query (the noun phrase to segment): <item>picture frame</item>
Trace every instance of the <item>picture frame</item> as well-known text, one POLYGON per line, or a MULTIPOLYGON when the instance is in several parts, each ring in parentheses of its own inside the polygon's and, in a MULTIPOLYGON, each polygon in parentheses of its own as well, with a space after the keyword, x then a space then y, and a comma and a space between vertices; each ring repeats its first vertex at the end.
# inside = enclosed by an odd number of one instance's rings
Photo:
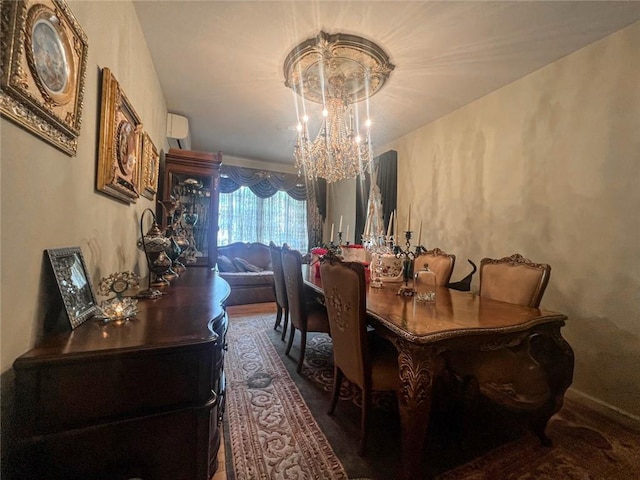
POLYGON ((158 186, 159 167, 160 159, 157 149, 147 132, 145 131, 142 136, 142 146, 141 181, 140 189, 141 195, 150 200, 153 200, 157 192, 158 186))
POLYGON ((46 250, 72 330, 100 312, 93 287, 87 274, 87 269, 81 249, 77 247, 67 247, 69 248, 50 249, 46 250))
POLYGON ((142 124, 140 118, 116 79, 106 66, 102 71, 102 82, 97 179, 97 189, 102 192, 128 203, 135 203, 139 197, 140 176, 141 170, 140 164, 142 145, 142 124))
POLYGON ((2 11, 0 28, 1 32, 0 114, 72 157, 76 155, 81 127, 88 51, 88 38, 64 0, 23 0, 11 1, 3 0, 1 7, 2 11))

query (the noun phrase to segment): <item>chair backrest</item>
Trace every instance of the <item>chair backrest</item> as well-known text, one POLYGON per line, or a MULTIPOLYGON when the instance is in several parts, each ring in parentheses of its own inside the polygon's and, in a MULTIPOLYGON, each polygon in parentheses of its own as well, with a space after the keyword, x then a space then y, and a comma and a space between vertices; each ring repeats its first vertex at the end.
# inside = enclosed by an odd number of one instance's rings
POLYGON ((480 296, 518 305, 538 308, 550 277, 551 267, 547 264, 535 264, 518 253, 511 256, 498 259, 485 258, 481 260, 480 271, 480 296))
POLYGON ((302 256, 300 252, 291 248, 285 243, 281 249, 282 259, 282 265, 285 282, 285 286, 291 322, 295 328, 306 331, 306 321, 307 315, 305 303, 304 288, 302 273, 302 256))
POLYGON ((334 257, 325 258, 321 264, 320 268, 323 287, 325 294, 325 303, 330 325, 335 364, 349 380, 363 388, 370 366, 366 329, 366 288, 364 268, 360 262, 343 262, 334 257))
POLYGON ((277 246, 272 240, 269 245, 271 257, 271 262, 274 278, 274 284, 276 296, 276 300, 279 306, 283 308, 288 308, 288 300, 286 290, 283 267, 282 266, 282 247, 277 246))
POLYGON ((425 252, 414 260, 414 273, 424 268, 424 264, 428 264, 430 270, 434 272, 436 276, 436 283, 440 286, 445 286, 449 283, 455 264, 455 255, 446 253, 438 248, 434 248, 425 252))

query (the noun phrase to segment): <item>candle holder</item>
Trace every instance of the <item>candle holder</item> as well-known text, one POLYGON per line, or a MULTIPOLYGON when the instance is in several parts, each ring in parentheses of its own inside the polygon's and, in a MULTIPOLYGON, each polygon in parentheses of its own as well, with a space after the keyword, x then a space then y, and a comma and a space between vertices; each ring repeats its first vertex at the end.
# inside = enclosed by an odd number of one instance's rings
POLYGON ((426 251, 423 246, 420 245, 416 246, 414 251, 411 250, 411 245, 412 231, 405 231, 405 248, 403 249, 400 245, 396 244, 393 247, 393 252, 398 259, 402 259, 403 269, 403 280, 404 284, 400 287, 397 293, 398 295, 409 296, 413 296, 415 293, 415 289, 413 285, 409 285, 410 279, 413 284, 413 277, 411 271, 411 266, 414 259, 426 251))
MULTIPOLYGON (((337 244, 333 242, 333 240, 332 239, 327 247, 328 254, 335 256, 340 256, 342 253, 341 246, 340 248, 341 243, 337 244)), ((339 233, 339 237, 341 238, 340 235, 339 233)))
POLYGON ((139 285, 139 276, 132 272, 127 271, 123 272, 117 272, 101 279, 98 288, 99 295, 108 296, 113 293, 115 296, 107 299, 102 302, 100 306, 101 313, 96 316, 106 322, 113 322, 117 324, 121 324, 136 317, 138 300, 133 298, 124 296, 127 290, 137 289, 139 285))

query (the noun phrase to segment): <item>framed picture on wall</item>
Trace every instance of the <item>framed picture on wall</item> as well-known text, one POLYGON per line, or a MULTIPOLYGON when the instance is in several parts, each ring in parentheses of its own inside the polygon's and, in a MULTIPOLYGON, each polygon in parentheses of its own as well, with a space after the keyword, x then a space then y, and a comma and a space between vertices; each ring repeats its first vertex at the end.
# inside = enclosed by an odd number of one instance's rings
POLYGON ((140 177, 141 181, 140 189, 141 195, 148 199, 153 200, 157 192, 158 185, 159 165, 159 155, 155 146, 147 132, 143 132, 142 139, 142 152, 141 173, 140 177))
POLYGON ((76 155, 81 123, 88 45, 87 37, 64 0, 52 0, 32 1, 2 1, 1 30, 2 46, 1 51, 0 114, 72 156, 76 155))
POLYGON ((128 203, 136 202, 139 194, 141 168, 140 167, 142 147, 142 124, 138 115, 114 76, 108 68, 102 68, 102 84, 100 122, 100 132, 98 156, 97 189, 105 193, 128 203))

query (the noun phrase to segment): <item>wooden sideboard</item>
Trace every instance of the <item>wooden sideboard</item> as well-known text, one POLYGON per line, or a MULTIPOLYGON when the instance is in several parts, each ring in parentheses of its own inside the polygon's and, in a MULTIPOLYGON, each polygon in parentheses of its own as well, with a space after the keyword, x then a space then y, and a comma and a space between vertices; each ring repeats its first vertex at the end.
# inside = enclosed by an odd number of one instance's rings
POLYGON ((165 296, 156 300, 140 300, 138 317, 119 326, 91 319, 72 331, 52 336, 14 361, 20 443, 15 464, 19 466, 16 478, 71 479, 131 479, 209 480, 217 467, 217 454, 220 443, 220 425, 224 407, 225 384, 223 366, 226 333, 228 322, 224 302, 230 291, 229 285, 209 268, 190 268, 171 284, 165 296))

